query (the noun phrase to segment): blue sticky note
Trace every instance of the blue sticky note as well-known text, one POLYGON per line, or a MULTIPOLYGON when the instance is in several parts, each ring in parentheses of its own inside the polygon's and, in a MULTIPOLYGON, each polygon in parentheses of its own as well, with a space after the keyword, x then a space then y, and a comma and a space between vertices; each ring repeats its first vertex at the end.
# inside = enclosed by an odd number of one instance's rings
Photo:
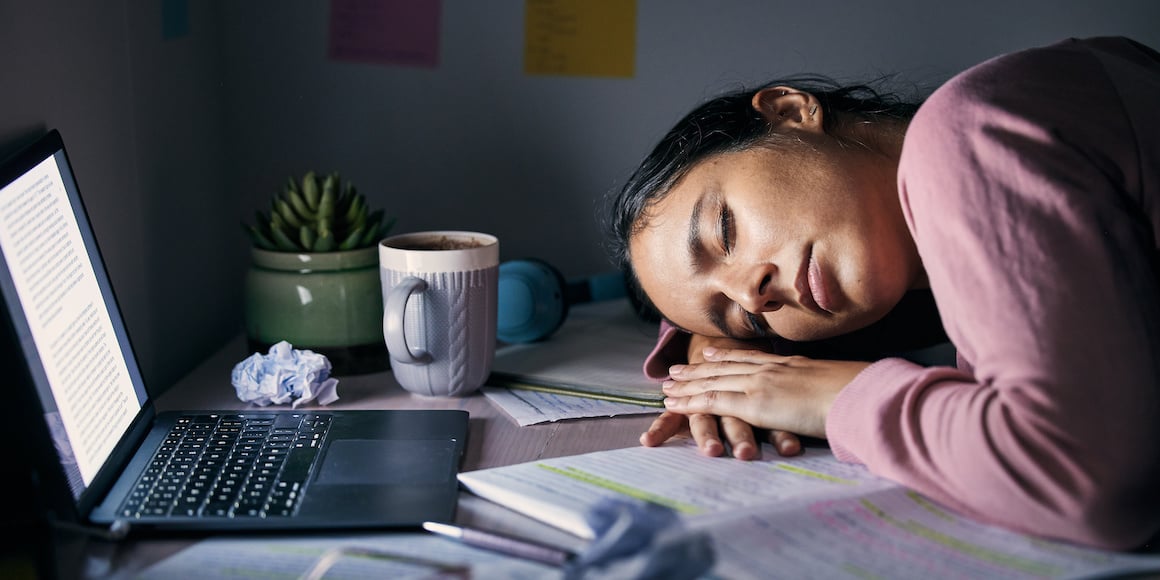
POLYGON ((167 40, 180 38, 186 36, 189 32, 189 11, 188 0, 161 0, 162 32, 162 38, 167 40))

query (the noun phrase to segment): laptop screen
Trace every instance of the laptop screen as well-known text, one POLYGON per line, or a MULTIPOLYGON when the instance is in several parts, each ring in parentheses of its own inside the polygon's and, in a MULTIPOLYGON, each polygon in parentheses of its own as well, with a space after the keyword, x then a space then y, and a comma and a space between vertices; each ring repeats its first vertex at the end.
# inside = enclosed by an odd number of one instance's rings
POLYGON ((74 497, 81 497, 146 402, 146 393, 124 327, 59 134, 55 130, 3 166, 0 185, 0 289, 43 408, 74 497))

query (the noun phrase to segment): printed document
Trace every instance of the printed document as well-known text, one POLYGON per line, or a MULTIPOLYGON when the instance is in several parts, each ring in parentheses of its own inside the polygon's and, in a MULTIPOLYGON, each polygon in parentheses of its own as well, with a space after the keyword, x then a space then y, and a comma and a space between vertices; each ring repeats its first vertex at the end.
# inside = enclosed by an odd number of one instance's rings
POLYGON ((808 448, 802 456, 781 458, 769 444, 763 447, 761 460, 749 462, 703 456, 690 440, 676 440, 658 448, 632 447, 461 473, 460 482, 472 493, 589 540, 595 535, 584 519, 585 512, 604 497, 630 497, 669 506, 680 512, 689 531, 709 533, 717 557, 713 575, 723 578, 815 577, 904 578, 1072 578, 1160 570, 1160 557, 1107 552, 1033 538, 971 520, 897 484, 869 473, 863 466, 840 462, 826 448, 808 448))

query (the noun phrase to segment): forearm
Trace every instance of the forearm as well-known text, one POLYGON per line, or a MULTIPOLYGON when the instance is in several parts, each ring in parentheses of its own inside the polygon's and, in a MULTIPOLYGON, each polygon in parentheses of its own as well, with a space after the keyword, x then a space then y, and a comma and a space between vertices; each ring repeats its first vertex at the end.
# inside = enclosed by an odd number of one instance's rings
POLYGON ((1157 476, 1150 443, 1156 439, 1155 400, 1142 404, 1149 397, 1123 398, 1117 406, 1107 398, 1087 406, 1093 411, 1044 407, 1040 398, 1026 396, 1030 389, 1009 384, 979 384, 969 375, 948 367, 925 368, 897 359, 887 359, 866 369, 838 395, 827 419, 827 437, 837 457, 866 464, 874 473, 895 480, 965 514, 1026 532, 1116 549, 1134 546, 1150 528, 1157 511, 1154 489, 1157 476), (1102 425, 1104 415, 1116 417, 1114 430, 1102 425))

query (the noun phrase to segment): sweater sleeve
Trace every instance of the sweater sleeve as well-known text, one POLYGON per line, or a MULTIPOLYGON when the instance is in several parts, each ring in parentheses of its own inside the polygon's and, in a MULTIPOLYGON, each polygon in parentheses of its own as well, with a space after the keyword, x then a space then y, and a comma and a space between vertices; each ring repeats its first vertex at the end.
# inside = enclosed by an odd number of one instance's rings
POLYGON ((673 365, 687 362, 687 356, 690 335, 679 330, 666 321, 662 320, 659 327, 657 343, 645 359, 643 370, 646 377, 660 382, 669 378, 668 368, 673 365))
POLYGON ((1160 528, 1160 306, 1154 219, 1148 217, 1157 193, 1145 184, 1154 180, 1160 154, 1142 147, 1136 132, 1160 133, 1154 113, 1146 127, 1119 97, 1129 85, 1141 102, 1160 103, 1160 63, 1124 67, 1115 79, 1083 43, 1071 43, 994 59, 950 81, 928 99, 908 128, 899 174, 900 196, 946 329, 960 356, 959 368, 923 368, 898 359, 881 360, 866 369, 836 398, 827 421, 827 436, 838 458, 859 463, 966 514, 1020 531, 1113 549, 1134 548, 1160 528))

